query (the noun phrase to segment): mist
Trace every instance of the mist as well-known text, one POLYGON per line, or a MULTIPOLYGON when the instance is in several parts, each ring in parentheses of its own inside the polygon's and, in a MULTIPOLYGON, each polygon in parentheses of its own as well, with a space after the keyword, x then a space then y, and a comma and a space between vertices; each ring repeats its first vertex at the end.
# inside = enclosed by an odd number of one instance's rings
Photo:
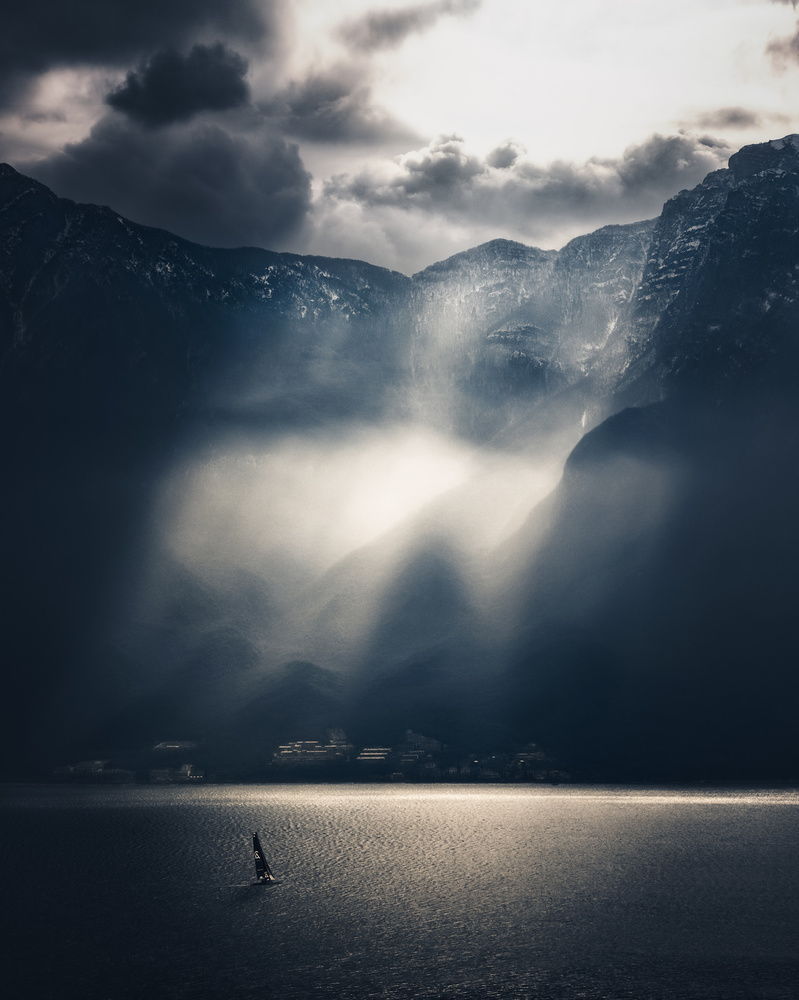
POLYGON ((349 679, 389 669, 385 654, 376 659, 372 647, 379 622, 393 613, 398 582, 422 552, 441 552, 462 586, 463 611, 492 629, 495 599, 502 580, 492 567, 496 552, 523 525, 531 510, 556 486, 564 457, 481 444, 418 424, 342 422, 335 426, 261 435, 226 435, 215 447, 179 460, 159 487, 135 579, 117 625, 117 640, 156 687, 195 658, 213 635, 232 636, 247 649, 224 691, 231 706, 244 704, 266 679, 276 678, 286 663, 306 660, 349 679))

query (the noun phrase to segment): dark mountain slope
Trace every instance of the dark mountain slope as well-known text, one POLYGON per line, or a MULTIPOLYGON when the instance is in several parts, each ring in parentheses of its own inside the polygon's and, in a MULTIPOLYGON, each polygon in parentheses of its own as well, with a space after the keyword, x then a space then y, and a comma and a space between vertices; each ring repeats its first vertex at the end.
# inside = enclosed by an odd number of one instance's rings
POLYGON ((796 775, 799 748, 790 710, 799 691, 794 626, 797 589, 794 569, 799 552, 794 510, 799 502, 799 408, 783 400, 756 407, 690 408, 667 403, 621 413, 589 435, 573 455, 556 498, 554 522, 527 568, 518 644, 511 656, 509 691, 518 734, 534 732, 584 770, 624 777, 747 777, 796 775))
MULTIPOLYGON (((404 298, 407 278, 357 262, 302 258, 252 249, 221 251, 199 247, 164 232, 127 223, 107 208, 74 205, 5 166, 0 172, 0 411, 5 429, 0 455, 6 480, 3 517, 5 653, 13 667, 4 732, 7 759, 15 759, 23 742, 48 750, 76 728, 61 709, 73 679, 83 677, 78 689, 86 692, 115 654, 101 640, 110 611, 125 599, 130 567, 161 475, 188 440, 210 443, 208 428, 234 420, 291 422, 324 419, 328 413, 382 406, 382 394, 375 395, 373 375, 380 368, 379 385, 400 363, 390 315, 381 326, 373 318, 404 298), (327 379, 331 355, 338 364, 339 378, 327 379)), ((101 715, 106 713, 102 683, 95 689, 101 715)))
MULTIPOLYGON (((5 166, 0 167, 0 311, 2 346, 0 377, 6 406, 52 439, 53 426, 72 426, 83 442, 103 440, 115 449, 144 443, 148 447, 172 427, 185 409, 232 406, 256 408, 289 383, 298 383, 297 367, 317 408, 343 406, 347 390, 364 387, 375 363, 392 368, 398 357, 385 306, 401 303, 410 282, 401 275, 358 262, 301 257, 254 249, 220 250, 197 246, 165 232, 128 223, 109 209, 75 204, 56 197, 44 187, 5 166), (313 360, 331 356, 348 365, 349 384, 320 385, 314 378, 313 360), (267 386, 261 386, 261 398, 250 399, 240 376, 255 362, 267 386), (224 385, 233 377, 236 395, 225 394, 224 385)), ((282 398, 281 417, 291 417, 297 399, 282 398)))

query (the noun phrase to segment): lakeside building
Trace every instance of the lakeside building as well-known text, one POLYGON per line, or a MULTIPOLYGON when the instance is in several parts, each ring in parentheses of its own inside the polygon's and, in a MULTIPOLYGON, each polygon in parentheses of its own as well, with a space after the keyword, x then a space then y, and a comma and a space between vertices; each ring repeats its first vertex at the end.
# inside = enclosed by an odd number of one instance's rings
POLYGON ((439 740, 407 728, 396 745, 365 745, 357 751, 340 730, 326 744, 316 740, 301 740, 279 746, 273 754, 272 764, 288 778, 294 770, 295 779, 302 774, 310 776, 312 767, 318 764, 317 777, 333 776, 334 770, 328 766, 335 762, 341 766, 334 771, 338 776, 352 780, 379 780, 421 782, 426 783, 442 781, 489 782, 539 782, 569 780, 569 775, 556 769, 556 763, 535 743, 525 744, 515 751, 466 756, 450 750, 439 740))
POLYGON ((392 754, 392 748, 388 747, 364 747, 360 752, 356 758, 356 763, 379 764, 388 762, 389 758, 392 754))
POLYGON ((396 744, 355 746, 341 729, 327 730, 326 739, 295 740, 276 747, 265 760, 230 765, 198 741, 164 740, 124 759, 124 767, 107 759, 84 760, 56 768, 51 775, 57 781, 129 783, 138 780, 157 784, 174 783, 193 784, 203 782, 207 776, 212 781, 276 781, 280 782, 379 781, 434 783, 439 782, 568 782, 572 777, 553 756, 533 742, 499 752, 466 753, 463 747, 451 749, 435 738, 407 728, 396 744), (196 749, 202 766, 195 764, 190 755, 196 749))
POLYGON ((280 745, 273 755, 272 761, 279 767, 305 767, 349 762, 354 752, 354 746, 347 741, 344 733, 340 730, 334 730, 327 744, 316 740, 309 740, 297 741, 280 745))

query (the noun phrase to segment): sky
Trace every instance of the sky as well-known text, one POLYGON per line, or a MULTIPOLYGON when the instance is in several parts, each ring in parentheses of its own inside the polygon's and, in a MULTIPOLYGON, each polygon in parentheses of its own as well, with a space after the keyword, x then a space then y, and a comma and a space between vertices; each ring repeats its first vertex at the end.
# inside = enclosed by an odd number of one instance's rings
POLYGON ((408 273, 492 238, 503 237, 551 249, 602 225, 654 217, 666 199, 718 168, 741 146, 799 131, 799 14, 791 0, 673 0, 667 5, 628 0, 390 0, 29 0, 6 11, 0 46, 0 159, 47 184, 59 195, 110 206, 135 222, 163 227, 198 242, 219 246, 255 245, 280 250, 362 259, 408 273))

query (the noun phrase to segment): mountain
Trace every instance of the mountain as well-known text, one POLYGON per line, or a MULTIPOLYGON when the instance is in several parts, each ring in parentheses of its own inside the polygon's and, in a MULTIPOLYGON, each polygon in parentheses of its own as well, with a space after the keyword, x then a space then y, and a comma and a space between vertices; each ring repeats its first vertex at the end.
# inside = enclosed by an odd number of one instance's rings
MULTIPOLYGON (((266 729, 279 739, 269 692, 280 692, 301 728, 306 686, 309 718, 381 741, 410 726, 457 744, 540 741, 578 774, 618 777, 791 777, 799 766, 789 709, 797 692, 792 653, 799 424, 796 399, 799 242, 799 136, 743 149, 696 187, 670 200, 657 220, 602 229, 550 252, 499 239, 434 265, 411 278, 360 262, 202 247, 122 219, 108 208, 74 205, 5 166, 0 169, 0 402, 4 423, 6 593, 8 673, 3 757, 9 773, 32 771, 62 754, 151 737, 153 728, 252 735, 263 752, 266 729), (313 468, 363 470, 361 429, 415 426, 458 456, 449 488, 359 549, 326 562, 292 556, 293 521, 339 524, 338 499, 313 468), (559 485, 539 504, 530 471, 570 453, 559 485), (273 504, 283 482, 293 491, 294 517, 273 504)), ((253 751, 239 745, 231 757, 251 761, 253 751)))
POLYGON ((221 250, 197 246, 165 232, 129 223, 107 208, 71 203, 5 165, 0 166, 0 271, 2 275, 3 395, 12 410, 49 438, 57 414, 90 441, 101 435, 146 447, 187 414, 213 420, 300 422, 354 414, 376 418, 386 406, 450 425, 454 416, 431 412, 428 389, 445 379, 464 388, 466 397, 454 425, 481 435, 503 396, 522 395, 524 401, 580 380, 587 356, 601 344, 639 279, 651 224, 607 228, 574 241, 558 254, 498 240, 432 266, 411 279, 362 262, 304 257, 255 249, 221 250), (491 396, 481 407, 480 393, 491 396))
POLYGON ((105 434, 115 443, 151 444, 186 411, 279 412, 279 420, 306 419, 308 407, 324 416, 341 408, 368 407, 373 369, 390 370, 405 347, 392 338, 391 313, 402 304, 410 282, 404 276, 362 263, 273 253, 257 249, 219 250, 197 246, 165 232, 128 223, 109 209, 58 199, 43 186, 2 165, 0 173, 2 243, 0 249, 3 394, 15 411, 49 436, 56 414, 93 442, 105 434), (339 378, 333 385, 323 380, 332 357, 339 378), (371 322, 376 314, 382 318, 379 330, 371 322))
POLYGON ((730 158, 729 168, 712 173, 696 188, 682 193, 667 203, 655 229, 640 288, 635 297, 627 324, 615 340, 618 374, 617 394, 636 400, 663 396, 692 387, 707 397, 726 393, 728 386, 738 389, 744 376, 750 392, 752 379, 763 379, 763 389, 770 394, 781 370, 786 374, 795 362, 793 329, 796 317, 797 285, 793 271, 797 253, 796 180, 797 137, 793 136, 760 146, 746 147, 730 158))
POLYGON ((479 438, 490 437, 518 421, 529 422, 530 415, 551 406, 553 397, 568 397, 579 418, 595 389, 587 378, 620 317, 624 314, 639 283, 654 222, 646 222, 624 226, 609 226, 570 242, 560 251, 543 251, 506 240, 496 240, 432 266, 413 276, 414 361, 417 389, 430 384, 451 384, 457 426, 466 427, 479 438))
POLYGON ((799 556, 793 511, 799 498, 796 377, 799 304, 794 276, 799 256, 799 138, 743 149, 729 166, 668 203, 656 225, 642 280, 609 353, 617 359, 613 399, 640 404, 622 410, 588 434, 573 451, 542 528, 534 516, 514 545, 527 551, 514 591, 522 596, 516 643, 508 658, 508 682, 518 726, 574 755, 582 766, 618 775, 678 777, 795 776, 799 749, 788 707, 797 695, 791 606, 796 596, 791 567, 799 556))

